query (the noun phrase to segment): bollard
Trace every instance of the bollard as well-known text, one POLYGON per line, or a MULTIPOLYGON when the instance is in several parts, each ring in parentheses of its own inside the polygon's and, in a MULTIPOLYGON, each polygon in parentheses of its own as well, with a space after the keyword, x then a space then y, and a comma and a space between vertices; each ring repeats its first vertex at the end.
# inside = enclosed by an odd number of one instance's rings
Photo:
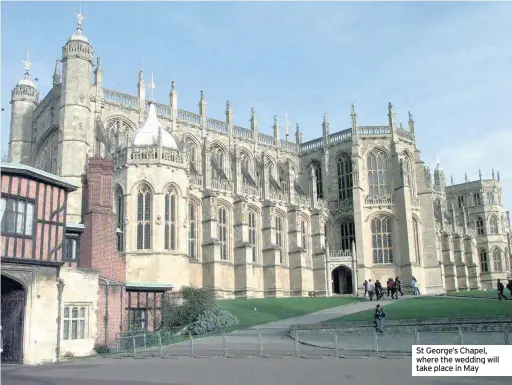
POLYGON ((136 344, 135 335, 132 335, 133 349, 134 359, 136 356, 136 344))
POLYGON ((223 347, 225 357, 229 356, 228 355, 226 339, 226 336, 224 332, 222 333, 223 347))
POLYGON ((261 332, 258 328, 258 333, 257 338, 259 351, 260 353, 260 357, 264 356, 263 355, 262 341, 262 337, 261 332))
POLYGON ((295 353, 298 358, 300 355, 299 340, 299 336, 297 327, 295 327, 295 353))
POLYGON ((334 333, 333 336, 333 343, 335 351, 336 358, 337 357, 339 357, 338 341, 338 337, 337 333, 334 333))
POLYGON ((189 349, 190 357, 194 357, 194 343, 193 338, 191 332, 189 332, 189 349))
POLYGON ((459 345, 463 345, 464 343, 463 332, 461 328, 459 327, 458 326, 459 340, 459 345))
POLYGON ((160 331, 158 331, 157 334, 158 345, 159 347, 160 357, 164 356, 163 355, 162 346, 162 339, 160 331))
POLYGON ((420 344, 420 334, 417 328, 415 328, 415 344, 418 345, 420 344))
POLYGON ((509 345, 510 344, 509 341, 509 334, 508 327, 505 327, 504 336, 504 343, 505 345, 509 345))
POLYGON ((145 331, 143 337, 144 345, 145 350, 147 347, 147 337, 145 331))

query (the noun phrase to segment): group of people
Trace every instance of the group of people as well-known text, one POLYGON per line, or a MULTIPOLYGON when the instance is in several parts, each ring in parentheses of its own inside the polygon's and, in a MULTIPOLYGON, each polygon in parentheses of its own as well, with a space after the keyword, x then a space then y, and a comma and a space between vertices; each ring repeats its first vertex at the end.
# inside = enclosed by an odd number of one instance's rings
MULTIPOLYGON (((368 295, 371 302, 374 296, 378 302, 384 295, 384 291, 387 290, 387 297, 397 300, 399 294, 403 297, 402 284, 398 277, 394 278, 388 278, 384 289, 379 279, 374 282, 370 279, 364 281, 363 285, 365 289, 364 296, 368 295)), ((411 285, 414 295, 420 295, 419 286, 416 279, 413 277, 411 285)))
MULTIPOLYGON (((500 279, 497 280, 497 285, 498 299, 500 300, 505 299, 503 300, 507 300, 507 298, 504 294, 505 285, 502 283, 500 279)), ((507 284, 506 287, 509 291, 512 298, 512 280, 510 279, 509 279, 507 284)))

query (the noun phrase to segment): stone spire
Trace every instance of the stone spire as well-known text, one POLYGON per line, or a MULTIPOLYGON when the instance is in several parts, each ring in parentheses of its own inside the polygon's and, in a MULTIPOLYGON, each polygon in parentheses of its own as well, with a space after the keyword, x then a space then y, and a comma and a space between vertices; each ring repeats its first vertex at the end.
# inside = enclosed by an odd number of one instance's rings
POLYGON ((60 61, 61 60, 57 59, 53 76, 53 84, 55 85, 60 84, 61 80, 60 67, 60 61))
POLYGON ((388 113, 389 125, 391 129, 392 139, 392 140, 396 140, 397 136, 396 135, 396 113, 394 108, 391 102, 389 102, 388 107, 388 113))
POLYGON ((257 132, 258 130, 258 120, 256 115, 256 111, 254 107, 251 107, 251 116, 250 121, 251 129, 253 132, 257 132))
POLYGON ((408 123, 409 125, 409 129, 412 134, 416 133, 415 132, 415 124, 413 116, 411 112, 409 111, 408 110, 409 119, 408 123))
POLYGON ((467 173, 465 173, 465 183, 468 183, 469 180, 468 179, 467 173))
POLYGON ((499 183, 500 179, 500 175, 498 170, 497 172, 497 180, 499 183))
POLYGON ((323 138, 323 143, 324 147, 328 146, 329 142, 329 125, 327 115, 327 113, 324 113, 323 118, 322 126, 323 138))
POLYGON ((276 113, 274 116, 274 123, 273 128, 275 143, 276 146, 279 147, 280 135, 280 128, 278 118, 276 113))
POLYGON ((200 93, 199 109, 199 113, 201 116, 202 117, 206 118, 206 110, 207 104, 203 90, 201 90, 200 93))
POLYGON ((301 134, 299 123, 296 123, 296 134, 295 132, 296 140, 296 144, 300 146, 302 143, 302 132, 301 134))
MULTIPOLYGON (((174 79, 171 83, 171 89, 169 94, 170 102, 171 116, 174 121, 177 117, 177 115, 178 107, 177 109, 178 97, 178 93, 175 88, 175 82, 174 79)), ((173 125, 173 129, 175 129, 174 123, 173 125)))
POLYGON ((228 126, 233 124, 233 112, 231 108, 231 103, 229 99, 227 100, 226 101, 226 112, 225 110, 226 118, 226 123, 228 126))
POLYGON ((146 101, 145 90, 145 84, 144 80, 143 71, 141 70, 138 74, 138 81, 137 86, 138 90, 139 108, 139 125, 140 125, 144 122, 145 114, 145 105, 146 101))
POLYGON ((479 179, 482 180, 482 173, 480 168, 479 171, 479 179))
POLYGON ((494 181, 495 177, 495 172, 493 168, 492 170, 492 178, 494 181))

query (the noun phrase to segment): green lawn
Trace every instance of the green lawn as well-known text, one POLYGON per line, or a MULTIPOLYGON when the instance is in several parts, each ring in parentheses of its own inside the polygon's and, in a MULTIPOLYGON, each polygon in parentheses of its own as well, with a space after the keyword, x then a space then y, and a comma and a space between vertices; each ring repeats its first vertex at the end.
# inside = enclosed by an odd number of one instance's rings
POLYGON ((222 309, 227 310, 236 316, 240 322, 237 329, 250 327, 294 317, 304 315, 347 304, 361 301, 361 299, 353 297, 323 297, 319 298, 277 298, 218 300, 218 306, 222 309))
MULTIPOLYGON (((417 298, 404 300, 399 300, 392 304, 384 306, 387 320, 395 320, 414 319, 423 320, 437 318, 475 318, 501 316, 508 316, 512 317, 512 301, 484 301, 480 299, 460 299, 436 297, 421 297, 417 298)), ((374 309, 364 311, 333 319, 328 321, 328 323, 335 323, 349 321, 372 321, 374 309)))
MULTIPOLYGON (((498 298, 496 289, 490 289, 488 290, 476 290, 472 291, 450 292, 445 295, 452 296, 463 297, 484 298, 489 298, 496 299, 498 298)), ((505 296, 509 297, 509 291, 505 290, 504 295, 505 293, 505 296)))

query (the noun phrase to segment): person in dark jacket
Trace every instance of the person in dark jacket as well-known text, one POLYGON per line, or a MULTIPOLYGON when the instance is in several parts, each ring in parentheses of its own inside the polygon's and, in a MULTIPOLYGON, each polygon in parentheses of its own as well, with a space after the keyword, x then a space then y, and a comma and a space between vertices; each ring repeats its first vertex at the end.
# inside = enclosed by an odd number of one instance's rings
POLYGON ((397 280, 393 280, 392 282, 391 295, 391 299, 398 299, 398 288, 399 282, 397 280))
POLYGON ((364 291, 364 296, 365 298, 368 292, 367 290, 368 282, 366 279, 363 284, 365 292, 364 291))
MULTIPOLYGON (((395 280, 397 283, 397 292, 399 292, 403 297, 402 286, 401 281, 400 281, 398 277, 397 276, 395 280)), ((398 293, 397 296, 398 298, 398 293)))
POLYGON ((508 283, 506 287, 509 291, 511 298, 512 296, 512 279, 510 279, 509 278, 508 283))
POLYGON ((381 297, 382 299, 383 293, 383 289, 381 284, 379 280, 376 280, 375 285, 375 290, 376 298, 377 302, 381 297))
POLYGON ((383 333, 384 319, 385 321, 386 315, 383 309, 380 305, 377 305, 375 310, 374 317, 376 327, 376 331, 379 333, 383 333))
POLYGON ((497 280, 497 285, 498 299, 500 300, 504 299, 507 300, 507 297, 503 294, 504 290, 504 286, 500 279, 497 280))

